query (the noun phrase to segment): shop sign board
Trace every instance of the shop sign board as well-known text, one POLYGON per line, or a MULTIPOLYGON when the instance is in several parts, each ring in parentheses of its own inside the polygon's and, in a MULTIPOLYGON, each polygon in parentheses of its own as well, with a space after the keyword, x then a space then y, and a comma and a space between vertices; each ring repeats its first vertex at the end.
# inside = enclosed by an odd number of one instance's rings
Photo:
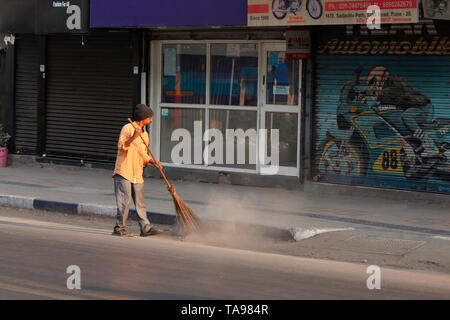
POLYGON ((286 43, 287 47, 286 56, 287 60, 306 60, 310 59, 311 53, 311 42, 310 33, 309 29, 305 28, 289 28, 286 32, 286 43))
POLYGON ((380 7, 380 24, 405 23, 414 23, 418 22, 418 0, 355 0, 351 1, 333 0, 248 0, 248 26, 260 27, 265 26, 298 26, 315 25, 366 24, 375 19, 376 12, 369 7, 376 6, 380 7))

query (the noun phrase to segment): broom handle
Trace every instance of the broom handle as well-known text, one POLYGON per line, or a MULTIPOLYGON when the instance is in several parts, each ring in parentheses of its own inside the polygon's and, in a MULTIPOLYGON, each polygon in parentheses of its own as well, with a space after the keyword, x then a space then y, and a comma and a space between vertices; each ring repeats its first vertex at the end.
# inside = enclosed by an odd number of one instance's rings
MULTIPOLYGON (((139 138, 140 137, 147 149, 150 153, 151 155, 153 160, 156 161, 153 153, 149 146, 146 144, 142 136, 140 134, 139 138)), ((164 173, 160 167, 159 170, 162 176, 169 188, 173 187, 172 186, 167 179, 164 173)), ((136 129, 133 123, 133 122, 129 117, 128 120, 135 129, 136 129)))

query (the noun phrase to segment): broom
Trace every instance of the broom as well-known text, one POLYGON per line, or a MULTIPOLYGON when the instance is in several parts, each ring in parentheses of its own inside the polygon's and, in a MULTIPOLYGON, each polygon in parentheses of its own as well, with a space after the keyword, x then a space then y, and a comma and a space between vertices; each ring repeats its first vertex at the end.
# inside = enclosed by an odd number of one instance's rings
MULTIPOLYGON (((194 232, 198 232, 202 224, 200 220, 195 213, 180 197, 176 192, 174 187, 170 184, 161 168, 159 168, 160 172, 168 187, 168 189, 172 196, 174 204, 178 219, 181 223, 182 229, 187 233, 194 232)), ((151 149, 145 142, 141 135, 140 137, 151 155, 153 160, 156 161, 151 149)), ((131 119, 127 119, 132 125, 136 129, 131 119)))

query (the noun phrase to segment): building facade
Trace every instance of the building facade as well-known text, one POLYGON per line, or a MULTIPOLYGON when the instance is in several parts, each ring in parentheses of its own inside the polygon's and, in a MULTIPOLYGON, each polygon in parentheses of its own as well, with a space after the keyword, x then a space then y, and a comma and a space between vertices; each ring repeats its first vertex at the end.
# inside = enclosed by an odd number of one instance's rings
MULTIPOLYGON (((286 27, 247 27, 247 1, 237 0, 218 2, 205 0, 158 2, 140 0, 126 1, 91 0, 88 5, 80 3, 82 21, 89 17, 89 26, 69 31, 57 29, 62 24, 38 22, 36 30, 15 30, 16 43, 6 49, 5 61, 10 61, 2 76, 10 87, 2 97, 4 121, 14 137, 11 152, 34 155, 42 161, 58 160, 91 162, 111 167, 115 158, 117 136, 138 102, 151 105, 156 114, 150 130, 152 150, 165 167, 169 177, 257 185, 298 186, 306 182, 323 182, 449 193, 448 108, 450 88, 448 73, 450 66, 448 33, 449 23, 443 20, 423 20, 417 24, 382 25, 382 29, 373 31, 359 25, 315 26, 310 28, 312 49, 311 60, 287 60, 286 27), (276 130, 279 135, 275 150, 279 159, 279 169, 275 175, 264 175, 267 158, 273 157, 271 136, 276 130)), ((72 15, 66 7, 49 10, 66 22, 72 15)), ((148 168, 146 175, 158 175, 148 168)))

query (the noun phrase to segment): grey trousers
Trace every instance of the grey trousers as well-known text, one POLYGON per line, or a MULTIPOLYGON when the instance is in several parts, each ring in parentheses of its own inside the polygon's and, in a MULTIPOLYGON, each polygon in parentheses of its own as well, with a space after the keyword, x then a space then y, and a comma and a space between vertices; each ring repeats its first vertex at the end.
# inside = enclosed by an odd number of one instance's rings
POLYGON ((141 231, 147 231, 150 226, 150 222, 147 217, 147 213, 144 196, 144 184, 134 184, 130 182, 121 176, 117 174, 114 178, 114 183, 116 200, 117 208, 116 225, 125 227, 128 219, 131 202, 132 198, 137 212, 138 217, 138 221, 141 229, 141 231))

